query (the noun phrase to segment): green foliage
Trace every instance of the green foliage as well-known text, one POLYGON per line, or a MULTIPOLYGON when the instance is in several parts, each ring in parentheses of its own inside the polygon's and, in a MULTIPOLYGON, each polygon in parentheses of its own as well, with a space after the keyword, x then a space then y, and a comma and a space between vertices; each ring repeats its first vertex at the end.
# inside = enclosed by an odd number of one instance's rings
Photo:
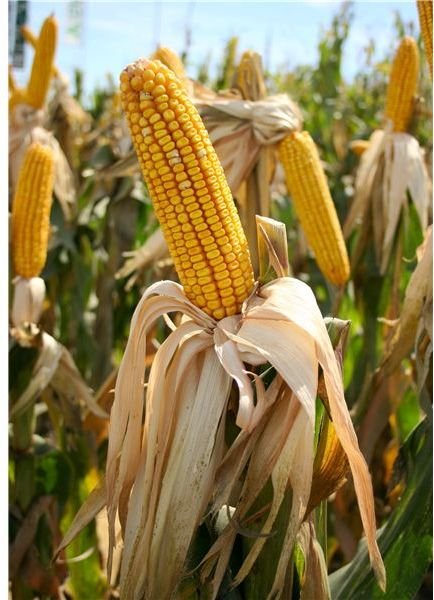
POLYGON ((404 493, 388 522, 379 530, 378 541, 380 550, 384 558, 388 580, 387 590, 384 595, 375 582, 370 567, 365 544, 361 543, 354 559, 347 565, 331 575, 330 581, 333 600, 342 600, 349 598, 356 600, 397 600, 410 600, 414 598, 421 584, 427 569, 432 559, 432 430, 431 419, 425 419, 412 432, 406 440, 400 452, 400 464, 404 463, 404 472, 400 474, 408 479, 404 493))

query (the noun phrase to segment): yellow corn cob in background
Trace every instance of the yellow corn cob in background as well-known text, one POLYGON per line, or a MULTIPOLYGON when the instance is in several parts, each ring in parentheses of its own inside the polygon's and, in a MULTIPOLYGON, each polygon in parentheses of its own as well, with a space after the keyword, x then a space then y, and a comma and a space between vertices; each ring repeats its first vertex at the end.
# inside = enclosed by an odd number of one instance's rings
POLYGON ((9 92, 12 93, 16 91, 17 90, 17 86, 14 78, 11 65, 9 65, 8 68, 8 84, 9 92))
POLYGON ((20 170, 12 207, 12 246, 13 262, 15 274, 28 279, 39 276, 44 266, 46 261, 54 178, 54 158, 52 149, 35 142, 27 150, 20 170))
POLYGON ((57 31, 58 27, 57 22, 52 15, 44 21, 38 38, 29 81, 27 85, 26 95, 28 104, 36 109, 40 109, 44 105, 53 71, 53 67, 57 38, 57 31))
MULTIPOLYGON (((38 38, 30 29, 27 25, 23 25, 21 28, 21 33, 25 41, 35 50, 36 50, 38 43, 38 38)), ((52 71, 52 75, 54 76, 58 76, 58 71, 57 67, 53 64, 52 71)))
POLYGON ((254 282, 247 241, 221 165, 197 110, 188 98, 184 88, 173 72, 159 61, 140 59, 124 69, 120 76, 122 105, 127 117, 132 137, 141 168, 176 269, 187 296, 194 304, 217 319, 238 313, 254 282))
POLYGON ((296 132, 286 137, 280 144, 279 149, 280 159, 284 168, 287 187, 293 200, 295 209, 308 243, 313 251, 318 265, 324 276, 333 284, 341 286, 348 280, 350 271, 347 251, 335 207, 328 186, 327 180, 321 164, 319 155, 315 144, 308 132, 296 132))
POLYGON ((176 52, 171 49, 167 47, 159 47, 154 53, 151 58, 151 60, 158 60, 168 67, 180 80, 186 79, 186 74, 183 62, 176 52))
POLYGON ((429 66, 431 79, 433 78, 433 4, 432 0, 424 0, 422 1, 418 0, 417 5, 420 25, 425 51, 429 66))
POLYGON ((385 114, 386 119, 391 120, 393 124, 393 130, 396 132, 406 132, 413 113, 415 98, 417 87, 419 68, 419 54, 416 42, 412 37, 406 36, 402 40, 399 46, 392 65, 387 92, 385 114))

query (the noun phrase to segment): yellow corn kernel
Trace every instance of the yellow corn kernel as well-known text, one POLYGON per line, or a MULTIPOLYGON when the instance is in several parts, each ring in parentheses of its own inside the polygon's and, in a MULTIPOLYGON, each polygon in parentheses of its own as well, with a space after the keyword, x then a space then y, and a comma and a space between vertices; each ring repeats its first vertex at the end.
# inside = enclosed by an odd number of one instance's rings
POLYGON ((14 271, 17 275, 28 279, 39 276, 44 266, 46 261, 54 178, 54 155, 51 149, 38 143, 33 143, 27 150, 19 173, 17 185, 12 207, 12 243, 14 271))
POLYGON ((254 281, 247 241, 221 165, 197 110, 189 99, 182 84, 172 71, 158 60, 152 61, 141 59, 125 68, 120 77, 121 101, 126 115, 141 168, 153 202, 154 208, 170 250, 177 272, 186 294, 191 301, 216 319, 233 312, 233 304, 240 312, 241 305, 250 291, 254 281), (237 298, 236 286, 231 279, 230 270, 225 274, 226 281, 224 286, 216 285, 217 299, 207 300, 210 281, 215 283, 217 274, 221 271, 220 264, 228 264, 228 255, 234 269, 242 269, 245 295, 237 298), (232 289, 232 305, 226 310, 219 289, 232 289), (220 246, 215 243, 222 231, 228 241, 220 246), (167 96, 167 101, 160 103, 159 98, 167 96), (208 228, 209 236, 200 234, 208 228), (206 194, 207 200, 204 204, 200 201, 206 194), (206 282, 199 283, 205 276, 206 282), (141 103, 145 103, 145 108, 141 108, 141 103), (163 108, 166 103, 170 109, 163 108), (165 135, 157 133, 164 130, 165 135), (169 167, 167 174, 164 167, 169 167), (141 124, 137 130, 136 123, 141 124))
POLYGON ((295 209, 308 243, 313 251, 318 265, 324 276, 332 283, 339 286, 345 284, 349 277, 350 272, 348 256, 341 228, 316 146, 308 132, 296 132, 288 136, 281 142, 279 147, 280 159, 284 168, 288 190, 293 200, 295 209))
POLYGON ((392 65, 387 92, 386 100, 385 117, 392 122, 394 131, 399 132, 405 132, 407 129, 412 116, 417 86, 419 67, 419 54, 416 42, 412 37, 406 36, 402 40, 399 46, 392 65))
POLYGON ((420 27, 422 35, 426 57, 428 61, 431 79, 433 78, 433 4, 432 0, 424 0, 422 1, 418 0, 417 5, 419 17, 420 27))
MULTIPOLYGON (((25 41, 35 50, 36 50, 38 43, 38 39, 37 37, 31 30, 27 25, 23 25, 22 27, 21 25, 21 33, 25 41)), ((53 65, 52 70, 52 75, 57 77, 59 73, 57 68, 53 65)))
POLYGON ((181 81, 185 79, 186 75, 184 65, 181 59, 176 52, 171 49, 167 47, 159 47, 154 53, 151 58, 151 60, 159 60, 171 70, 181 81))
POLYGON ((57 39, 57 31, 58 27, 57 22, 52 15, 44 21, 38 38, 29 81, 27 85, 27 103, 34 108, 39 109, 44 105, 48 91, 53 69, 53 64, 57 39))

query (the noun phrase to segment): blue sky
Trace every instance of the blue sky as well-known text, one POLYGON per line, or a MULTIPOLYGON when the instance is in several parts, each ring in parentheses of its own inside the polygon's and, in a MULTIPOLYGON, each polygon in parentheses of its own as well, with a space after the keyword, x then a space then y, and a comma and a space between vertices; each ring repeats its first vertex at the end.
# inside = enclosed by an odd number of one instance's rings
MULTIPOLYGON (((239 38, 239 51, 253 49, 261 53, 271 69, 316 63, 317 45, 321 30, 329 26, 333 16, 339 9, 340 2, 307 1, 289 2, 205 2, 200 0, 185 2, 160 2, 105 2, 95 1, 83 3, 83 27, 80 42, 72 43, 67 36, 69 2, 29 1, 29 26, 37 33, 44 18, 54 12, 60 24, 60 37, 56 63, 70 77, 74 67, 79 66, 85 71, 85 90, 89 91, 97 84, 104 85, 106 73, 112 73, 116 80, 119 73, 126 64, 153 51, 157 42, 171 47, 179 52, 185 47, 186 23, 190 23, 192 37, 188 70, 190 76, 196 76, 198 65, 211 52, 211 70, 219 62, 226 40, 236 34, 239 38)), ((405 22, 413 21, 418 32, 416 0, 381 2, 354 2, 353 7, 354 17, 349 38, 345 48, 344 75, 350 79, 363 62, 363 49, 370 38, 374 38, 377 46, 376 57, 381 58, 387 49, 394 46, 394 14, 397 10, 405 22)), ((17 71, 17 78, 21 82, 25 79, 31 56, 28 49, 24 72, 17 71)))

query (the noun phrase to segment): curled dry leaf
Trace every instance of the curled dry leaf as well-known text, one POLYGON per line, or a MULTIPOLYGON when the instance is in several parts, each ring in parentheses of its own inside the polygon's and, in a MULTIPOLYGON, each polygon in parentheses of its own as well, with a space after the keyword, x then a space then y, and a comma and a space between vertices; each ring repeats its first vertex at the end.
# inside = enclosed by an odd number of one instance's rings
POLYGON ((301 128, 302 119, 301 114, 297 106, 287 95, 282 94, 257 101, 225 98, 216 95, 212 101, 207 101, 203 99, 194 99, 225 172, 230 187, 233 193, 237 192, 242 182, 246 180, 257 160, 258 154, 262 146, 271 146, 282 140, 288 134, 301 128))
POLYGON ((305 566, 303 577, 301 581, 301 589, 300 600, 329 600, 331 595, 328 578, 327 567, 323 551, 316 537, 316 534, 312 518, 302 524, 297 539, 304 556, 305 566))
POLYGON ((106 503, 106 496, 105 483, 103 480, 89 495, 75 516, 68 530, 54 554, 53 560, 55 560, 59 555, 81 531, 85 527, 102 511, 106 503))
POLYGON ((387 376, 397 368, 401 362, 414 349, 419 320, 424 319, 424 307, 429 305, 432 300, 433 242, 432 237, 432 225, 427 230, 425 240, 417 253, 419 261, 408 283, 399 320, 395 325, 395 329, 387 352, 378 370, 377 375, 387 376))
MULTIPOLYGON (((385 582, 384 567, 376 545, 372 487, 366 464, 360 452, 343 394, 341 372, 322 317, 310 288, 296 279, 282 278, 261 288, 245 302, 242 314, 215 321, 192 304, 184 295, 180 285, 170 282, 161 282, 150 287, 140 301, 133 318, 130 336, 116 382, 115 398, 111 414, 106 482, 109 529, 109 570, 115 542, 115 521, 118 514, 122 526, 124 545, 121 568, 121 588, 123 597, 169 598, 179 583, 193 534, 210 505, 215 513, 230 502, 235 509, 231 521, 242 524, 256 498, 270 477, 273 485, 273 498, 264 524, 234 580, 237 585, 247 576, 271 531, 288 485, 292 488, 292 509, 271 594, 281 594, 284 585, 288 558, 308 506, 312 483, 315 410, 319 364, 323 370, 333 424, 351 467, 373 566, 381 585, 385 582), (144 384, 147 333, 158 317, 176 310, 186 315, 181 323, 160 346, 155 356, 145 389, 144 384), (235 380, 240 392, 237 420, 239 435, 225 457, 224 418, 231 380, 235 380), (251 380, 244 364, 246 357, 257 365, 269 363, 280 374, 267 389, 258 375, 251 380), (230 456, 240 458, 247 471, 230 460, 230 456)), ((213 572, 213 594, 215 598, 226 567, 237 532, 229 523, 208 553, 204 565, 209 576, 213 572)))
POLYGON ((90 411, 102 418, 109 416, 95 401, 92 393, 82 378, 68 350, 47 333, 43 331, 40 354, 34 367, 32 377, 28 386, 11 408, 9 417, 12 421, 33 404, 45 389, 50 386, 59 394, 66 397, 71 402, 83 402, 90 411))
POLYGON ((62 354, 62 346, 51 336, 44 331, 42 334, 42 342, 40 354, 34 367, 31 380, 27 387, 11 408, 9 415, 10 420, 14 420, 35 402, 41 393, 50 383, 58 366, 60 358, 62 354))
POLYGON ((9 552, 9 577, 14 578, 18 571, 26 553, 33 542, 37 531, 39 521, 42 515, 47 512, 49 507, 53 502, 53 496, 41 496, 30 508, 23 521, 11 545, 9 552))
POLYGON ((343 228, 344 234, 347 238, 353 230, 369 218, 372 218, 371 230, 376 242, 376 251, 381 274, 386 272, 402 209, 407 203, 407 193, 416 207, 422 229, 426 230, 430 208, 431 187, 424 159, 424 154, 416 139, 409 134, 393 132, 389 129, 373 131, 368 148, 362 155, 355 182, 355 196, 343 228))
MULTIPOLYGON (((115 276, 118 279, 128 276, 145 268, 151 264, 155 264, 159 261, 169 256, 168 246, 161 229, 157 228, 146 241, 144 245, 137 250, 123 254, 127 259, 121 268, 117 272, 115 276)), ((134 274, 131 280, 135 281, 134 274)), ((130 282, 128 282, 127 286, 131 287, 130 282)))

